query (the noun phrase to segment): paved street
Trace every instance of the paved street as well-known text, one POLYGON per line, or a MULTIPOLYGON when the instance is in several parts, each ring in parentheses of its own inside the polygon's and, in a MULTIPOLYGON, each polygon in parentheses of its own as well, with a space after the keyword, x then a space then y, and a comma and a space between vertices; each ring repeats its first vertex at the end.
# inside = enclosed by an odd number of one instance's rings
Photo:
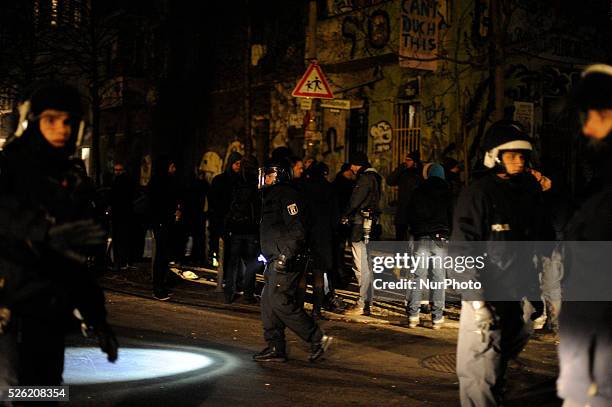
MULTIPOLYGON (((452 320, 447 329, 435 331, 424 327, 410 330, 400 323, 378 323, 372 318, 361 318, 367 322, 324 321, 324 329, 335 338, 326 360, 315 364, 307 363, 308 347, 292 334, 288 335, 290 360, 287 364, 256 364, 250 360, 252 354, 264 346, 257 307, 192 305, 193 290, 177 291, 172 302, 158 302, 132 290, 131 294, 108 291, 107 298, 110 321, 116 328, 122 347, 118 366, 108 365, 98 351, 91 351, 85 356, 74 353, 78 348, 69 350, 66 365, 66 379, 73 383, 86 372, 92 383, 71 386, 71 401, 85 404, 105 402, 117 405, 287 405, 308 406, 324 404, 333 406, 358 405, 444 406, 458 405, 458 389, 456 376, 452 373, 458 322, 452 320), (193 352, 192 356, 182 359, 154 353, 149 356, 138 349, 193 352), (175 370, 189 365, 191 370, 182 373, 175 370), (96 384, 96 374, 100 375, 106 383, 96 384), (129 370, 140 376, 123 377, 129 370), (198 367, 199 360, 209 361, 198 367)), ((509 392, 510 406, 560 406, 554 395, 554 380, 557 372, 555 344, 537 339, 531 342, 519 361, 510 368, 509 392)), ((86 344, 83 339, 75 337, 69 342, 77 348, 86 344)))

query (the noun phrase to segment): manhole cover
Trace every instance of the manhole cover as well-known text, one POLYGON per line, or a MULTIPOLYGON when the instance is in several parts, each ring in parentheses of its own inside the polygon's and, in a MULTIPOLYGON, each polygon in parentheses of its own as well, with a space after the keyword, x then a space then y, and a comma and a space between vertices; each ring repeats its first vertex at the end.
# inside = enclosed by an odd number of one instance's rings
POLYGON ((454 374, 456 370, 455 368, 456 364, 456 354, 452 353, 453 354, 443 354, 435 355, 425 358, 421 360, 421 366, 428 369, 439 372, 446 373, 454 374))

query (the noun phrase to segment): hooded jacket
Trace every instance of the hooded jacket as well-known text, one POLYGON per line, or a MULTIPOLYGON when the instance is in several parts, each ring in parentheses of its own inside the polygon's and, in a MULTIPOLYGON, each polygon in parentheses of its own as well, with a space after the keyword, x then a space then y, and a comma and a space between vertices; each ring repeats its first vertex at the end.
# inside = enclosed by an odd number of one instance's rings
POLYGON ((347 207, 344 212, 344 216, 352 219, 353 224, 363 224, 363 218, 359 211, 366 209, 372 209, 377 213, 379 210, 379 204, 381 196, 381 188, 382 178, 374 168, 363 166, 358 173, 358 178, 347 207))
POLYGON ((180 190, 176 180, 176 176, 168 173, 169 166, 172 162, 168 156, 160 156, 155 161, 153 171, 153 175, 149 184, 149 194, 152 211, 152 220, 156 226, 162 225, 165 226, 170 225, 175 219, 175 214, 177 209, 181 202, 180 195, 180 190))
POLYGON ((211 214, 211 226, 220 232, 224 232, 224 223, 232 201, 232 192, 236 184, 240 182, 240 175, 236 173, 232 170, 232 165, 236 162, 242 160, 242 155, 236 151, 230 154, 224 172, 214 177, 212 181, 209 198, 209 202, 211 214))
POLYGON ((386 181, 389 186, 398 186, 398 203, 394 223, 400 225, 405 225, 409 223, 408 214, 408 208, 411 198, 414 194, 414 190, 421 184, 423 180, 417 167, 411 168, 410 169, 400 166, 387 176, 386 181))
POLYGON ((451 225, 453 200, 450 188, 446 181, 436 176, 431 176, 419 186, 415 190, 407 210, 407 216, 412 234, 417 237, 432 235, 438 233, 449 236, 451 225))

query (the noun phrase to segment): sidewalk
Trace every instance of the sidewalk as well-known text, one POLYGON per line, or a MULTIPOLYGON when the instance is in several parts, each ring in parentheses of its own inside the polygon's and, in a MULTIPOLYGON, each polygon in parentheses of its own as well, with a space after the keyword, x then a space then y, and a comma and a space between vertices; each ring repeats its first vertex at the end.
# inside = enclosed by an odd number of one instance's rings
MULTIPOLYGON (((184 266, 171 264, 170 269, 174 274, 172 302, 202 307, 231 310, 248 313, 259 313, 259 304, 242 304, 239 297, 233 304, 225 304, 223 292, 217 289, 217 269, 195 266, 184 266)), ((147 298, 151 298, 152 294, 151 283, 151 263, 137 263, 136 268, 116 272, 109 270, 101 277, 100 284, 106 289, 147 298)), ((374 301, 371 309, 372 315, 368 317, 364 316, 349 316, 325 311, 324 315, 331 320, 407 326, 408 322, 403 303, 393 301, 374 301)), ((358 298, 358 286, 353 282, 344 290, 336 290, 336 294, 348 304, 355 304, 358 298)), ((458 322, 460 309, 458 303, 447 303, 445 314, 447 321, 446 325, 458 328, 458 322)), ((263 279, 262 275, 257 275, 257 292, 261 292, 263 285, 263 279)), ((425 326, 430 323, 429 316, 425 314, 424 321, 425 326)), ((304 307, 308 310, 313 306, 307 302, 304 307)), ((313 292, 308 285, 308 294, 313 292)))

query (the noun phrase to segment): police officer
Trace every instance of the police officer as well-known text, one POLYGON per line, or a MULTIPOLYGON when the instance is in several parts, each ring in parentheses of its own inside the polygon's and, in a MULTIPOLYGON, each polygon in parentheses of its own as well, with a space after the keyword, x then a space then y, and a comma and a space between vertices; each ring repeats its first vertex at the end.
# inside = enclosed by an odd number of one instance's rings
POLYGON ((107 322, 103 294, 86 267, 86 249, 104 242, 104 232, 83 209, 73 189, 80 182, 72 182, 82 174, 69 158, 74 153, 82 135, 83 127, 80 95, 75 89, 61 84, 49 84, 39 88, 21 105, 19 126, 14 139, 7 144, 2 154, 0 173, 0 316, 0 387, 11 385, 61 385, 64 362, 64 336, 71 323, 78 323, 73 314, 84 320, 84 328, 92 327, 111 363, 117 359, 117 342, 107 322))
POLYGON ((486 135, 484 146, 485 152, 484 164, 490 171, 463 191, 456 208, 451 239, 451 254, 470 254, 469 251, 495 253, 486 257, 486 268, 481 272, 474 268, 453 276, 482 282, 482 289, 462 293, 462 304, 457 352, 457 373, 459 379, 461 406, 497 406, 503 403, 503 388, 506 365, 511 358, 516 357, 528 340, 531 330, 531 304, 520 299, 528 294, 537 297, 537 271, 530 256, 517 252, 517 248, 503 242, 541 240, 544 236, 542 189, 528 169, 528 164, 532 146, 527 134, 518 123, 502 121, 492 124, 486 135), (484 301, 502 293, 510 301, 500 302, 484 301))
POLYGON ((293 263, 297 254, 301 250, 305 236, 304 228, 300 219, 300 204, 297 191, 290 185, 291 177, 291 168, 286 160, 269 164, 260 170, 259 185, 263 190, 262 218, 260 226, 260 237, 262 252, 267 262, 264 277, 265 284, 261 297, 261 312, 265 339, 269 346, 252 357, 256 361, 274 361, 283 362, 287 360, 285 337, 285 326, 294 331, 298 336, 311 345, 309 360, 313 362, 321 357, 329 345, 332 338, 326 335, 297 302, 295 297, 300 273, 294 270, 293 263))
MULTIPOLYGON (((560 339, 559 348, 560 374, 557 384, 558 396, 564 400, 563 407, 593 406, 592 407, 612 406, 612 301, 575 301, 576 298, 588 298, 591 294, 586 287, 595 287, 599 293, 610 287, 610 255, 602 250, 597 251, 593 249, 586 252, 575 249, 569 253, 564 285, 564 299, 560 313, 560 339), (586 290, 586 295, 578 295, 586 290)), ((569 241, 612 241, 612 66, 598 64, 589 67, 583 72, 581 80, 574 91, 574 102, 582 113, 582 132, 588 142, 588 162, 593 169, 594 177, 590 184, 586 198, 568 223, 564 237, 569 241)))

